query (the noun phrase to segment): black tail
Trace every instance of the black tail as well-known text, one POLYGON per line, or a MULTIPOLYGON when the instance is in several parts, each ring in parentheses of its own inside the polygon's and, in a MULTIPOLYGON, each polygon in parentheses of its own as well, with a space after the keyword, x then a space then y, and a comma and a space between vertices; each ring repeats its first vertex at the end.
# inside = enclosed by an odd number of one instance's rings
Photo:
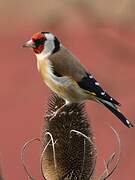
POLYGON ((104 104, 104 106, 108 108, 111 112, 119 118, 123 124, 124 124, 129 128, 133 127, 133 126, 130 122, 119 110, 114 104, 107 101, 105 101, 101 99, 98 100, 103 104, 104 104))

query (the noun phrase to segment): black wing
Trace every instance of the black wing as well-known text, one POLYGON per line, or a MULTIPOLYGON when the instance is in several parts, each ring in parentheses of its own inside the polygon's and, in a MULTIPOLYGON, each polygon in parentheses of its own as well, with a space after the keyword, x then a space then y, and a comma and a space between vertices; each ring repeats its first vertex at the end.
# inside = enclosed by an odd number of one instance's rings
POLYGON ((92 75, 87 73, 87 76, 83 78, 79 83, 78 81, 78 84, 81 88, 86 90, 92 93, 95 93, 97 98, 99 98, 112 103, 116 105, 120 105, 120 103, 118 102, 113 98, 106 93, 100 86, 98 82, 94 79, 92 75))

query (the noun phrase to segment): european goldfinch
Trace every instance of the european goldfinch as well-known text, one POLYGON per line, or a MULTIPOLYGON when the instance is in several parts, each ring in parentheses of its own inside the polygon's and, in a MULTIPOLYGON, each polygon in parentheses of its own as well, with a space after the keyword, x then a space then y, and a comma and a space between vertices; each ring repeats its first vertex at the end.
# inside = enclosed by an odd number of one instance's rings
MULTIPOLYGON (((122 121, 129 128, 133 126, 126 117, 122 114, 118 108, 120 104, 100 87, 100 85, 90 73, 86 71, 84 67, 74 55, 67 49, 62 45, 56 36, 49 32, 39 32, 34 34, 30 40, 22 46, 25 47, 32 48, 36 56, 37 60, 37 68, 40 73, 44 83, 54 92, 65 100, 65 104, 67 105, 71 103, 80 103, 86 100, 93 100, 102 104, 106 107, 122 121)), ((58 111, 63 108, 62 106, 58 111)))

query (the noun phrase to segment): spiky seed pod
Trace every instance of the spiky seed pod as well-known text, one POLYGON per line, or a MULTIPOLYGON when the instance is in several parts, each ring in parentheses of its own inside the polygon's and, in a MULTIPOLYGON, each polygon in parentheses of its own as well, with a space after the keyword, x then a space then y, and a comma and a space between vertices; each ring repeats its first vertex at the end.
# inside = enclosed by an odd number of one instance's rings
POLYGON ((49 101, 48 105, 48 109, 45 118, 45 124, 43 130, 42 138, 43 146, 43 151, 41 161, 41 168, 43 175, 46 180, 85 180, 94 179, 93 175, 95 170, 96 158, 96 152, 93 135, 91 129, 90 125, 89 125, 86 113, 84 109, 84 104, 74 104, 63 108, 62 112, 57 115, 53 120, 51 118, 54 112, 64 104, 64 101, 60 98, 57 95, 53 94, 49 101))

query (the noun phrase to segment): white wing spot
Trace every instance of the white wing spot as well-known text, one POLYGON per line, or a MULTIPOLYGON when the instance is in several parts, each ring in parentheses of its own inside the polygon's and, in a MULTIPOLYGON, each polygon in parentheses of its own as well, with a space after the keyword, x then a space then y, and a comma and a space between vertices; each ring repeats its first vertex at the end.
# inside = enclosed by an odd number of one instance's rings
POLYGON ((101 95, 105 95, 105 92, 101 92, 101 95))
POLYGON ((95 85, 99 86, 99 83, 97 82, 95 82, 95 85))
POLYGON ((111 101, 114 99, 110 98, 111 101))
POLYGON ((92 79, 94 77, 91 75, 88 77, 92 79))

